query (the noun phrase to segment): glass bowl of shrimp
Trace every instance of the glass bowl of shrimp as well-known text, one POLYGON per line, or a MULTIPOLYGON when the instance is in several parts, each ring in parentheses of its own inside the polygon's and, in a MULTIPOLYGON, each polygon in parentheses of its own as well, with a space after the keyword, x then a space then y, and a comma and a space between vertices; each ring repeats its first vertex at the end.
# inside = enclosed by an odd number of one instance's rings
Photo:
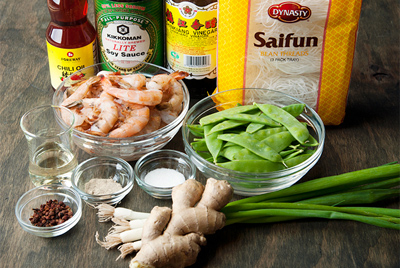
MULTIPOLYGON (((109 156, 121 158, 127 161, 133 161, 148 153, 162 148, 177 134, 188 111, 190 99, 188 89, 182 80, 189 74, 185 72, 172 72, 166 68, 149 63, 141 62, 131 62, 127 65, 141 67, 139 71, 125 72, 114 72, 108 70, 107 64, 103 62, 85 68, 74 73, 62 81, 53 96, 53 105, 59 105, 69 108, 74 114, 74 122, 73 139, 76 145, 90 155, 99 156, 109 156)), ((60 114, 64 121, 73 120, 67 116, 60 114)), ((119 62, 110 62, 114 65, 119 62)))
POLYGON ((184 120, 182 128, 183 141, 186 154, 204 176, 228 181, 234 189, 235 194, 243 196, 252 196, 280 190, 291 186, 303 177, 318 161, 323 151, 325 136, 325 127, 320 117, 310 106, 298 99, 280 91, 258 88, 239 88, 220 92, 204 98, 191 107, 184 120))

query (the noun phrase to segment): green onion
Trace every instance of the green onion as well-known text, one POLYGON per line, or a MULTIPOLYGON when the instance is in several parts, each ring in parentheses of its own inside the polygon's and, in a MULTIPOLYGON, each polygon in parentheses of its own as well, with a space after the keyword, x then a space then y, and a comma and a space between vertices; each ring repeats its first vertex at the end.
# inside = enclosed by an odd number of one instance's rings
MULTIPOLYGON (((257 209, 259 210, 244 211, 236 212, 231 214, 232 219, 237 218, 243 218, 245 219, 239 222, 244 223, 264 223, 263 219, 267 216, 278 216, 291 217, 314 218, 340 219, 357 221, 381 227, 395 229, 400 231, 400 224, 388 220, 383 217, 374 217, 366 216, 355 214, 351 214, 333 211, 315 210, 289 209, 257 209), (251 219, 246 220, 245 216, 246 217, 256 217, 256 219, 251 219)), ((231 224, 227 219, 227 225, 231 224)))
POLYGON ((226 216, 226 225, 237 223, 265 223, 280 222, 305 218, 320 218, 350 220, 357 221, 381 227, 400 230, 400 209, 394 209, 374 207, 348 207, 353 205, 370 204, 383 200, 400 196, 400 188, 389 189, 400 185, 400 164, 391 163, 379 167, 371 168, 313 180, 298 184, 282 190, 231 202, 221 210, 226 216))
POLYGON ((321 178, 301 183, 279 191, 264 194, 230 202, 227 206, 244 203, 253 203, 260 202, 283 197, 294 196, 306 193, 310 197, 333 192, 343 191, 352 187, 360 186, 367 183, 371 183, 390 178, 398 177, 400 174, 400 164, 393 164, 391 165, 386 165, 342 174, 338 175, 321 178))

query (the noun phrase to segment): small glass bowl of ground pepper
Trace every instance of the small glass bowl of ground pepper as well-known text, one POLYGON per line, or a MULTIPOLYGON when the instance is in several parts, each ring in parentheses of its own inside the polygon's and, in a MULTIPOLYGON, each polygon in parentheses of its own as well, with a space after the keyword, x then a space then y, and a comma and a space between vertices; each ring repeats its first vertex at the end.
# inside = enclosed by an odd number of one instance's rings
POLYGON ((23 194, 18 201, 15 208, 15 213, 20 226, 27 232, 40 237, 55 237, 64 234, 76 225, 80 220, 82 212, 82 203, 79 194, 70 187, 57 185, 45 185, 36 187, 23 194))
POLYGON ((134 177, 132 165, 120 158, 107 156, 98 156, 86 160, 78 165, 76 169, 73 172, 71 180, 73 189, 77 191, 85 202, 87 204, 91 207, 95 207, 98 205, 103 204, 116 205, 131 191, 134 185, 134 177))

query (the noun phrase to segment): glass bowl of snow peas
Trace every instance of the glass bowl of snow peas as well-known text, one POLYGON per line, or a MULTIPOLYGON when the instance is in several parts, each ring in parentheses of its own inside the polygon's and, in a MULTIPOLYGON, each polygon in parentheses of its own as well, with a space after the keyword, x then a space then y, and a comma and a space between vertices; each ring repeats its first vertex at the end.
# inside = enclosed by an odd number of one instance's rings
POLYGON ((230 182, 234 189, 236 194, 244 196, 251 196, 279 190, 289 187, 303 177, 318 161, 322 153, 325 139, 325 130, 323 122, 316 112, 306 104, 298 99, 279 91, 255 88, 245 88, 243 89, 233 89, 214 94, 199 101, 189 110, 183 122, 182 133, 185 151, 191 160, 205 177, 211 177, 230 182))

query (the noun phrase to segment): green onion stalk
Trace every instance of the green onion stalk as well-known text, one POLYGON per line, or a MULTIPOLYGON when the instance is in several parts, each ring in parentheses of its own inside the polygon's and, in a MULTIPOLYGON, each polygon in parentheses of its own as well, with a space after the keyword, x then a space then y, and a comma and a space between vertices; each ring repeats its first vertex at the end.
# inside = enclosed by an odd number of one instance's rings
POLYGON ((400 165, 395 162, 385 165, 317 179, 297 184, 282 190, 246 198, 228 203, 221 211, 226 214, 226 225, 237 223, 273 223, 308 218, 321 218, 330 219, 351 220, 381 227, 400 230, 400 210, 396 209, 376 207, 369 207, 365 205, 400 196, 400 165), (353 205, 364 205, 358 207, 353 205))

